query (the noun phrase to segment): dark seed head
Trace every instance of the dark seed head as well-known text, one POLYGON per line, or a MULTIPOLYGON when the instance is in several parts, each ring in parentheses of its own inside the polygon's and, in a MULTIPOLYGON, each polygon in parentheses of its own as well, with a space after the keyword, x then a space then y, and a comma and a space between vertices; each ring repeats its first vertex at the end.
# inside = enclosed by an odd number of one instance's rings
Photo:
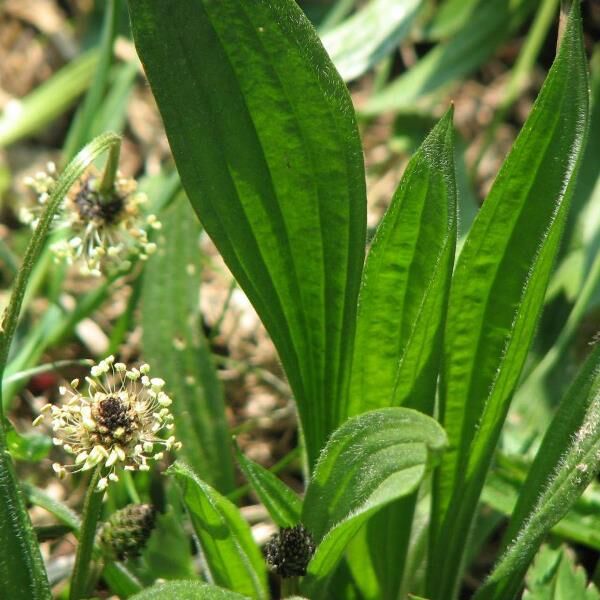
POLYGON ((134 504, 115 512, 103 526, 99 534, 99 543, 108 554, 115 557, 119 560, 139 556, 150 536, 155 524, 156 512, 153 506, 148 504, 134 504))
POLYGON ((126 432, 131 429, 132 421, 130 414, 129 407, 124 404, 119 398, 113 396, 109 396, 100 401, 98 408, 98 423, 110 432, 114 432, 119 428, 123 428, 126 432))
POLYGON ((82 186, 73 199, 81 220, 86 222, 95 221, 101 224, 111 225, 117 221, 124 206, 123 198, 115 193, 107 197, 103 196, 100 192, 95 189, 96 179, 89 178, 82 186))
POLYGON ((294 527, 281 529, 279 534, 274 535, 265 547, 265 555, 267 563, 272 566, 276 573, 285 578, 305 575, 307 566, 315 551, 315 546, 313 538, 309 531, 300 523, 294 527))

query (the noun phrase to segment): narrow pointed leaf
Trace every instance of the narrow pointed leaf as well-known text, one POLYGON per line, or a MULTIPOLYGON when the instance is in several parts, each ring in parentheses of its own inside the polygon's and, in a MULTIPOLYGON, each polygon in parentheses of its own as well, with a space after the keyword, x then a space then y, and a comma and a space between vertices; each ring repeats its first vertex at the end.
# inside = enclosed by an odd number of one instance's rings
POLYGON ((524 484, 505 536, 506 551, 490 577, 476 595, 477 599, 500 600, 513 598, 521 586, 525 574, 547 532, 564 517, 600 471, 600 347, 597 347, 585 363, 561 404, 545 436, 524 484))
POLYGON ((299 522, 302 510, 302 502, 298 496, 272 473, 268 470, 244 456, 236 445, 236 457, 241 469, 273 520, 280 528, 296 526, 299 522))
POLYGON ((429 593, 435 600, 445 600, 453 596, 460 577, 462 554, 490 461, 533 336, 562 231, 587 128, 588 116, 588 94, 585 56, 583 50, 578 3, 574 2, 560 50, 537 100, 470 231, 454 274, 449 303, 441 390, 440 417, 449 437, 449 450, 444 456, 437 476, 434 497, 432 555, 430 562, 429 593))
POLYGON ((450 109, 429 135, 408 165, 392 202, 379 227, 369 252, 360 293, 359 310, 350 393, 350 415, 359 414, 367 410, 391 406, 407 405, 427 413, 432 413, 441 346, 441 334, 445 318, 447 295, 453 263, 456 240, 456 192, 453 156, 452 111, 450 109))
POLYGON ((171 409, 174 416, 177 436, 182 443, 182 457, 210 484, 224 493, 231 491, 234 485, 231 448, 226 419, 223 393, 202 328, 199 300, 202 263, 199 245, 201 228, 186 198, 182 195, 159 215, 163 226, 157 237, 158 251, 149 259, 145 268, 142 292, 142 311, 144 356, 168 383, 169 391, 173 398, 171 409))
POLYGON ((311 465, 338 421, 347 392, 357 298, 365 246, 365 178, 360 141, 349 94, 305 16, 293 0, 258 0, 250 4, 233 0, 179 0, 175 3, 136 0, 129 3, 136 46, 158 104, 181 179, 188 196, 200 219, 266 326, 278 350, 296 398, 311 465))
POLYGON ((309 566, 302 590, 311 598, 327 598, 326 580, 342 557, 346 546, 367 519, 389 503, 411 493, 417 489, 434 457, 446 446, 446 436, 438 423, 430 417, 411 409, 393 407, 369 412, 349 420, 333 434, 323 451, 308 487, 303 507, 302 521, 315 538, 317 550, 309 566))
POLYGON ((188 466, 181 463, 175 463, 168 472, 176 478, 182 490, 184 502, 189 512, 194 529, 200 542, 207 567, 215 584, 258 600, 268 599, 265 561, 251 534, 250 528, 235 505, 198 477, 188 466))
MULTIPOLYGON (((350 393, 350 414, 360 414, 367 410, 390 406, 407 406, 431 414, 433 410, 448 292, 454 259, 457 232, 452 113, 451 108, 428 136, 407 167, 389 208, 379 226, 367 258, 359 299, 359 309, 350 393)), ((377 575, 379 597, 383 600, 397 597, 404 570, 416 498, 411 496, 385 508, 372 519, 368 526, 370 561, 377 575)), ((361 569, 366 559, 355 552, 351 560, 357 561, 356 569, 361 569)))

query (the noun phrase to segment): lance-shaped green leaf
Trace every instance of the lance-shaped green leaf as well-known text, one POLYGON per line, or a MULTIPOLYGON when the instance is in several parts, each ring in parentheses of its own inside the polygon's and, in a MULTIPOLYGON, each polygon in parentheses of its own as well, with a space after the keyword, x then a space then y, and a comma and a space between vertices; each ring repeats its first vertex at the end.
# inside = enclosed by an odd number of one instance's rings
POLYGON ((171 581, 155 585, 131 597, 130 600, 249 600, 248 596, 244 596, 234 592, 198 581, 171 581))
POLYGON ((328 436, 338 424, 347 393, 359 285, 365 246, 365 182, 361 147, 350 96, 307 19, 293 0, 242 2, 235 0, 179 0, 175 3, 135 0, 129 4, 136 46, 157 101, 184 188, 201 221, 266 326, 278 350, 295 395, 304 432, 310 464, 314 463, 328 436))
MULTIPOLYGON (((407 167, 394 198, 378 229, 367 258, 359 300, 359 309, 350 393, 350 414, 356 414, 386 406, 408 406, 430 414, 433 410, 447 300, 456 244, 456 190, 453 153, 452 109, 450 109, 428 136, 407 167)), ((380 599, 396 598, 402 577, 413 517, 415 498, 411 496, 382 510, 368 525, 368 536, 377 542, 368 544, 370 560, 376 570, 380 599)), ((360 571, 365 563, 365 557, 355 553, 352 558, 360 571)))
POLYGON ((434 419, 411 409, 393 407, 368 412, 349 420, 333 434, 322 453, 308 487, 303 507, 302 522, 313 535, 317 544, 316 552, 308 568, 308 574, 303 583, 303 592, 312 599, 327 598, 326 581, 342 557, 347 544, 367 519, 389 503, 415 491, 432 462, 432 455, 437 455, 446 445, 446 435, 434 419))
POLYGON ((450 109, 429 135, 408 165, 390 206, 378 228, 367 259, 359 300, 359 310, 350 393, 350 414, 360 414, 366 410, 392 406, 407 405, 430 414, 433 406, 447 299, 456 241, 456 193, 453 156, 452 109, 450 109))
POLYGON ((600 470, 600 347, 597 347, 585 363, 561 404, 546 434, 523 486, 504 539, 506 550, 492 574, 476 595, 477 600, 508 600, 516 595, 522 585, 525 574, 547 532, 564 517, 600 470))
POLYGON ((176 478, 182 490, 184 502, 189 512, 194 529, 198 537, 210 578, 215 584, 258 600, 266 600, 268 597, 265 561, 251 534, 250 528, 235 505, 202 480, 185 464, 175 463, 168 472, 176 478))
POLYGON ((168 382, 173 401, 172 408, 178 438, 182 443, 182 457, 211 485, 225 493, 233 488, 233 463, 226 420, 223 393, 202 328, 199 300, 201 280, 201 257, 199 246, 201 228, 186 198, 182 195, 159 215, 163 226, 157 238, 158 249, 145 266, 142 296, 143 345, 145 359, 159 369, 162 377, 168 382))
POLYGON ((585 55, 583 49, 578 3, 574 2, 559 52, 535 104, 470 231, 455 270, 451 288, 445 337, 445 352, 440 399, 440 418, 449 436, 449 451, 444 455, 434 490, 432 552, 430 561, 429 594, 435 600, 452 598, 460 577, 463 550, 494 449, 533 336, 562 231, 588 124, 588 91, 585 55))
POLYGON ((423 0, 373 0, 361 10, 322 36, 322 41, 342 78, 347 81, 357 78, 379 62, 388 54, 393 51, 409 32, 423 0))
POLYGON ((302 510, 302 503, 299 497, 274 474, 260 465, 247 458, 236 445, 236 457, 241 469, 273 520, 280 528, 293 527, 299 523, 302 510))

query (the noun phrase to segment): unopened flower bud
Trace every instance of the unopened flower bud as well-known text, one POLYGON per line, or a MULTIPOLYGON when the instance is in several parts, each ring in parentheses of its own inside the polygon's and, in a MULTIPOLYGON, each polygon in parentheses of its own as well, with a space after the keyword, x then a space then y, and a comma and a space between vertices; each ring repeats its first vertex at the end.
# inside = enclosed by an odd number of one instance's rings
POLYGON ((150 536, 155 524, 156 513, 154 507, 148 504, 132 504, 114 513, 102 527, 99 533, 99 544, 106 554, 119 560, 139 556, 150 536))

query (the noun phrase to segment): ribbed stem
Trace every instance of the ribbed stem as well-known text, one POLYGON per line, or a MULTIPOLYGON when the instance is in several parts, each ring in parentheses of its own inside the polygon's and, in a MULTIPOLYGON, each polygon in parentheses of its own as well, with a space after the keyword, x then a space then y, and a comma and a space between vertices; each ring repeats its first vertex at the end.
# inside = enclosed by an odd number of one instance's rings
POLYGON ((299 592, 299 577, 290 577, 286 578, 281 578, 281 598, 286 598, 297 595, 299 592))
POLYGON ((77 600, 88 596, 87 584, 89 580, 96 530, 102 507, 103 493, 97 490, 97 486, 102 474, 102 467, 98 466, 94 471, 90 480, 84 502, 79 540, 70 589, 69 600, 77 600))

